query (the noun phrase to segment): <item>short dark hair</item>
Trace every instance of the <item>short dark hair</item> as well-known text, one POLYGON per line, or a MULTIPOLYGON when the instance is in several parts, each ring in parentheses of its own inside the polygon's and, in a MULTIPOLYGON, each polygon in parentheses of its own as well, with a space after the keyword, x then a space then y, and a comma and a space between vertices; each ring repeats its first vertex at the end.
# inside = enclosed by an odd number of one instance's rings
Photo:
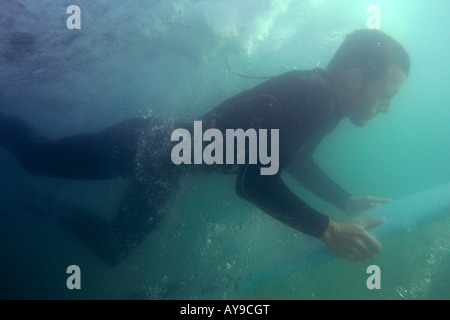
POLYGON ((337 76, 343 72, 352 68, 358 68, 362 70, 364 79, 369 82, 381 78, 391 63, 396 64, 408 77, 410 69, 410 57, 401 44, 388 35, 381 31, 376 29, 363 29, 354 31, 346 36, 343 42, 326 68, 331 76, 337 76))

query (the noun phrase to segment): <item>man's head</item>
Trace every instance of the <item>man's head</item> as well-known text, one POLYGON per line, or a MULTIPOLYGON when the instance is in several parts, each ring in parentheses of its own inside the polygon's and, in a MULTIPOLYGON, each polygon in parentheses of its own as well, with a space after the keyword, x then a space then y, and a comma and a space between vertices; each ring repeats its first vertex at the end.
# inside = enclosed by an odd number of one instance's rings
POLYGON ((366 125, 368 121, 380 112, 389 112, 391 100, 396 94, 407 77, 410 69, 410 59, 408 54, 400 44, 388 35, 378 30, 363 29, 355 31, 347 36, 327 67, 327 70, 336 83, 336 93, 340 104, 346 114, 354 124, 361 127, 366 125))

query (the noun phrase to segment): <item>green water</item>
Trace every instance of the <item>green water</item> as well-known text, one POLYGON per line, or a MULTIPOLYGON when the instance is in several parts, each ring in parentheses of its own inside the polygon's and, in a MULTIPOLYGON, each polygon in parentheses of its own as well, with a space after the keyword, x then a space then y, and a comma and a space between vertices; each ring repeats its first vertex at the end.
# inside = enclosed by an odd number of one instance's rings
POLYGON ((304 272, 273 283, 269 285, 256 288, 248 291, 245 297, 251 299, 318 299, 364 299, 387 300, 438 299, 447 300, 450 296, 448 287, 450 279, 448 270, 449 256, 448 225, 449 221, 447 217, 437 222, 431 223, 414 232, 390 238, 383 242, 383 251, 378 257, 368 263, 357 264, 341 260, 327 263, 304 272), (369 290, 366 285, 367 278, 371 275, 366 273, 367 267, 372 264, 379 265, 381 272, 381 289, 369 290))
MULTIPOLYGON (((276 75, 289 70, 325 67, 345 35, 352 30, 366 27, 368 5, 379 5, 381 12, 381 29, 402 43, 411 56, 412 66, 410 75, 393 103, 390 113, 380 115, 365 128, 357 128, 345 119, 319 146, 315 158, 326 172, 345 189, 357 195, 371 195, 397 199, 450 181, 449 34, 448 14, 450 7, 448 0, 380 1, 280 1, 257 4, 238 1, 222 2, 178 1, 168 4, 170 16, 159 24, 150 23, 152 6, 133 11, 136 16, 128 15, 123 3, 111 8, 112 18, 100 9, 97 15, 88 15, 84 23, 88 35, 102 26, 103 43, 96 38, 86 45, 81 40, 68 50, 55 45, 54 49, 65 53, 56 65, 74 56, 78 58, 61 79, 57 77, 48 83, 28 76, 18 81, 33 101, 44 101, 43 106, 23 106, 25 113, 43 131, 55 136, 101 128, 118 120, 144 114, 151 114, 166 119, 186 119, 201 114, 227 98, 260 82, 236 77, 224 64, 224 55, 235 72, 250 75, 276 75), (116 39, 114 48, 103 39, 116 39), (124 39, 135 36, 136 40, 129 43, 124 39), (115 31, 122 38, 114 38, 115 31)), ((372 262, 356 264, 339 259, 281 278, 275 277, 266 284, 240 292, 239 283, 249 277, 252 270, 276 263, 270 258, 287 244, 302 243, 303 236, 275 221, 234 194, 234 177, 210 175, 186 177, 166 210, 164 222, 122 264, 113 268, 102 263, 77 240, 60 229, 54 222, 13 211, 1 216, 0 231, 2 262, 0 266, 0 297, 10 299, 118 299, 133 298, 156 299, 197 299, 209 294, 221 299, 450 299, 450 219, 447 215, 413 230, 383 240, 383 250, 372 262), (82 290, 70 291, 66 288, 66 267, 72 264, 80 265, 82 273, 82 290), (381 270, 381 290, 369 290, 366 286, 368 264, 378 265, 381 270)), ((101 213, 107 220, 112 218, 126 184, 124 180, 84 182, 25 176, 9 154, 2 153, 2 181, 21 179, 42 189, 48 187, 62 199, 101 213)), ((316 198, 287 176, 286 181, 307 202, 337 220, 345 218, 341 212, 316 198)), ((7 99, 22 98, 23 92, 19 90, 7 99)), ((97 12, 92 1, 86 12, 97 12)), ((26 63, 14 67, 26 70, 26 63)))

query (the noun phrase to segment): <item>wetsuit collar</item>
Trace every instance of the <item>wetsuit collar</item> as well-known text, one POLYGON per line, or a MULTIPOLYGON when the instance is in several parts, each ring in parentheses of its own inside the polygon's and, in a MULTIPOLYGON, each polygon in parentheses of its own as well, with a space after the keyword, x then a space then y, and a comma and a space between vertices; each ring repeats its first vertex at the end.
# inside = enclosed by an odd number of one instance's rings
POLYGON ((345 115, 344 110, 340 104, 339 102, 339 98, 338 97, 335 89, 336 79, 331 76, 326 70, 320 68, 316 68, 312 71, 319 73, 322 78, 326 81, 329 87, 330 92, 330 96, 332 100, 332 104, 330 107, 330 115, 340 119, 344 117, 345 115))

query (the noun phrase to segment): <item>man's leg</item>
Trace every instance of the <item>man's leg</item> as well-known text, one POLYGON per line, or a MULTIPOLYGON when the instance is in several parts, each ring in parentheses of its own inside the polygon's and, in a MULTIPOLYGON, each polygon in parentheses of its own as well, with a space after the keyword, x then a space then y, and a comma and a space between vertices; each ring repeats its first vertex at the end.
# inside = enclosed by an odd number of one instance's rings
POLYGON ((158 224, 162 218, 161 209, 174 190, 166 188, 169 184, 165 183, 165 188, 160 188, 157 180, 150 184, 135 180, 131 182, 126 191, 113 220, 109 223, 94 213, 78 207, 62 203, 58 203, 51 208, 56 221, 65 229, 79 239, 92 251, 100 258, 111 265, 115 265, 121 262, 135 247, 139 245, 158 224))
POLYGON ((37 175, 73 179, 92 180, 107 179, 129 175, 134 169, 134 159, 136 155, 137 144, 142 131, 147 126, 151 125, 151 119, 134 119, 122 122, 99 132, 93 133, 74 135, 54 141, 49 141, 32 127, 14 117, 0 114, 0 144, 11 152, 28 172, 37 175))
POLYGON ((143 182, 136 179, 130 182, 120 203, 118 210, 110 223, 96 213, 78 206, 60 201, 54 197, 28 187, 22 187, 20 191, 21 195, 14 205, 19 208, 34 215, 51 218, 72 235, 83 242, 89 249, 101 259, 110 265, 118 265, 135 247, 139 245, 158 224, 162 218, 161 210, 175 190, 177 177, 163 177, 157 178, 155 175, 155 180, 143 182))
MULTIPOLYGON (((116 264, 144 239, 160 220, 160 210, 173 191, 178 174, 164 174, 160 172, 150 172, 145 179, 133 177, 137 147, 142 130, 156 122, 150 119, 139 119, 122 122, 97 133, 71 136, 52 142, 43 137, 31 127, 17 119, 0 115, 0 143, 13 153, 29 172, 42 175, 76 179, 106 179, 130 174, 133 178, 120 204, 119 209, 113 221, 109 223, 96 214, 85 209, 59 201, 50 196, 45 196, 36 192, 28 190, 27 199, 21 198, 17 206, 41 216, 52 217, 66 230, 84 242, 99 257, 112 265, 116 264)), ((160 141, 161 137, 156 136, 153 141, 160 141)))

